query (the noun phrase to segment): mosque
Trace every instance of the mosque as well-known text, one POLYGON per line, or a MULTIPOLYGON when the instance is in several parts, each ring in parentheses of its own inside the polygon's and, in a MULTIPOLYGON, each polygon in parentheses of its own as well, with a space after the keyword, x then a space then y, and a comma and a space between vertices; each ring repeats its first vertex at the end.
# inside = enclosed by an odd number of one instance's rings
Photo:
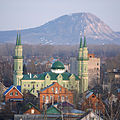
POLYGON ((26 90, 30 92, 36 96, 38 96, 38 92, 42 89, 46 87, 52 83, 55 82, 59 83, 62 86, 70 90, 75 90, 79 93, 82 93, 88 90, 88 51, 86 42, 86 38, 84 35, 84 45, 82 42, 82 38, 81 36, 80 43, 78 58, 78 75, 72 74, 68 72, 66 72, 65 68, 63 63, 59 61, 57 61, 52 64, 51 71, 49 72, 45 72, 41 74, 28 74, 24 75, 23 72, 23 53, 22 55, 23 48, 21 42, 21 38, 20 34, 17 34, 17 37, 15 50, 14 63, 13 81, 14 86, 19 86, 21 87, 21 91, 24 92, 24 90, 26 90))

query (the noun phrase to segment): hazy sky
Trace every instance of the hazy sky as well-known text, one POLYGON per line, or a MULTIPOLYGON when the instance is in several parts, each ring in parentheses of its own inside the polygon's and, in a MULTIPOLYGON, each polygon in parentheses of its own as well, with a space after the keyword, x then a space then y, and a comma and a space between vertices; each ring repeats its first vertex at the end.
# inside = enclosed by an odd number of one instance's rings
POLYGON ((35 27, 39 26, 53 19, 63 15, 72 13, 81 12, 89 12, 95 15, 105 22, 108 25, 115 31, 120 31, 120 0, 0 0, 0 31, 5 30, 12 30, 20 28, 21 29, 35 27))

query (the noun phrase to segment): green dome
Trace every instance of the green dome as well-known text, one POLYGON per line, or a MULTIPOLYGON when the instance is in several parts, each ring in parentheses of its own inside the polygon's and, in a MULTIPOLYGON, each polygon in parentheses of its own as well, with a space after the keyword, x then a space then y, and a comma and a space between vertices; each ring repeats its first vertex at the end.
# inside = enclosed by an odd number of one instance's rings
POLYGON ((51 69, 64 69, 65 68, 63 63, 59 61, 57 61, 53 63, 51 69))

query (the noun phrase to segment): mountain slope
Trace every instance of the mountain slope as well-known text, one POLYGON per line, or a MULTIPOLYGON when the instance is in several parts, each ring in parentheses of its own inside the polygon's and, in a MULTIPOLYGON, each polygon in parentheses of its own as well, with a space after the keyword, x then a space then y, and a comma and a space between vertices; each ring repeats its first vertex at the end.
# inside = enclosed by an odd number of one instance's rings
MULTIPOLYGON (((83 34, 85 30, 88 43, 90 44, 94 44, 111 43, 119 43, 120 35, 119 33, 114 33, 116 32, 112 31, 110 27, 105 24, 105 23, 95 16, 89 13, 76 13, 69 15, 65 15, 60 17, 45 24, 39 27, 27 29, 21 31, 22 37, 22 42, 25 43, 36 44, 40 43, 45 44, 79 44, 80 30, 83 34)), ((0 41, 1 43, 4 39, 4 42, 15 42, 16 35, 16 31, 8 31, 6 32, 0 32, 0 41)))

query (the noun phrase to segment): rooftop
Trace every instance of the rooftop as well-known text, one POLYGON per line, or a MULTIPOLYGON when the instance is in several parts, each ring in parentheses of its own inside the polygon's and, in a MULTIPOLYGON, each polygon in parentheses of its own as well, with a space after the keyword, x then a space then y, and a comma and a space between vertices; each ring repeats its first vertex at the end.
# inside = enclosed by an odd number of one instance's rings
MULTIPOLYGON (((24 75, 22 80, 45 80, 46 75, 49 75, 50 76, 50 80, 57 80, 58 75, 61 75, 58 73, 49 72, 45 72, 41 74, 32 74, 28 75, 30 74, 24 75)), ((63 78, 61 79, 65 80, 69 80, 69 78, 72 74, 68 72, 65 72, 61 74, 63 78)), ((78 76, 74 74, 72 75, 74 75, 76 80, 80 80, 78 76)))
POLYGON ((58 61, 54 62, 51 68, 52 69, 65 69, 64 64, 62 62, 58 61))

